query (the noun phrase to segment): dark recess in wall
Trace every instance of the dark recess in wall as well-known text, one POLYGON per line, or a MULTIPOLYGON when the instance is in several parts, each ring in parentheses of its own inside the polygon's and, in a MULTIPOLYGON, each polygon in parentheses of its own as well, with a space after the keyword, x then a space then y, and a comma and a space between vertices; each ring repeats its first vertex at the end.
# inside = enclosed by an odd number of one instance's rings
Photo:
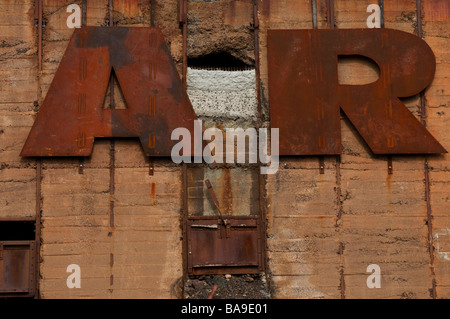
POLYGON ((226 52, 218 52, 209 54, 199 57, 192 58, 188 58, 188 66, 195 69, 211 69, 234 70, 242 70, 253 69, 254 67, 234 57, 230 54, 226 52))
POLYGON ((0 221, 0 241, 24 240, 35 240, 35 221, 0 221))

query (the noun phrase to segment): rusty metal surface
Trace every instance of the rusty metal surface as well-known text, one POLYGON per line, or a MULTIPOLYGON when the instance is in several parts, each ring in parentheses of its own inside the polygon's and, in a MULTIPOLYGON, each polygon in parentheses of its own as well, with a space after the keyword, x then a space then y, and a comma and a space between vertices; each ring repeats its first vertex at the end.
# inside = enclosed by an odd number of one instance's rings
POLYGON ((189 217, 187 221, 187 230, 188 254, 187 263, 189 275, 216 274, 259 273, 262 269, 262 251, 260 233, 260 222, 258 217, 222 216, 226 222, 224 226, 221 220, 213 217, 189 217))
POLYGON ((375 154, 414 154, 443 153, 447 152, 402 103, 398 98, 412 96, 419 93, 431 83, 435 69, 435 57, 428 45, 421 39, 409 33, 388 29, 330 29, 326 30, 268 30, 268 56, 270 112, 271 127, 280 129, 280 155, 336 155, 341 153, 340 124, 340 107, 375 154), (375 61, 381 70, 379 80, 366 85, 342 85, 338 84, 337 63, 338 55, 362 55, 375 61))
POLYGON ((0 296, 3 296, 11 294, 24 294, 31 297, 34 293, 35 285, 35 241, 0 241, 0 296))
POLYGON ((160 29, 153 27, 136 27, 132 28, 120 27, 83 27, 75 30, 21 153, 21 156, 90 156, 95 137, 139 137, 146 156, 170 156, 172 146, 178 141, 171 141, 171 133, 174 128, 183 127, 193 132, 193 121, 196 117, 189 99, 180 79, 160 29), (112 68, 116 75, 127 105, 128 109, 102 109, 112 68))

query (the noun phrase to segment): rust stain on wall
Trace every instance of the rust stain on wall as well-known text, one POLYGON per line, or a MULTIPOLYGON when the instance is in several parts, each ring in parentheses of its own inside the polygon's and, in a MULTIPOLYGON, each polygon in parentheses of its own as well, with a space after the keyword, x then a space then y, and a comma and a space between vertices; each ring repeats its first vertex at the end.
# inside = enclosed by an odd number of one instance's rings
POLYGON ((152 182, 151 185, 151 197, 153 205, 157 204, 156 203, 156 183, 152 182))

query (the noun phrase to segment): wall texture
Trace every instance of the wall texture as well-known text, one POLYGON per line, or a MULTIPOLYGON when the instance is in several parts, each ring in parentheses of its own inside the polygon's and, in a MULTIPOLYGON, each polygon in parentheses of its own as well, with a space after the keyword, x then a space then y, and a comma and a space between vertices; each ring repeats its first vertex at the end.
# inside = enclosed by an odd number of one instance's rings
POLYGON ((188 68, 188 84, 187 88, 188 94, 197 116, 217 117, 249 119, 256 119, 257 115, 257 102, 255 76, 255 70, 237 70, 233 71, 217 70, 209 70, 188 68))
MULTIPOLYGON (((150 160, 145 157, 137 140, 96 139, 92 156, 83 160, 83 171, 79 173, 80 158, 22 159, 19 154, 65 50, 73 30, 66 28, 67 5, 83 1, 42 0, 43 16, 46 20, 42 42, 42 70, 38 68, 38 36, 35 24, 35 1, 0 0, 0 219, 40 216, 39 298, 181 298, 183 288, 183 234, 180 220, 183 208, 183 169, 166 158, 150 160), (82 272, 81 289, 69 289, 66 285, 68 264, 79 264, 82 272), (149 175, 149 165, 154 165, 154 175, 149 175)), ((188 167, 188 204, 192 215, 212 215, 214 210, 201 183, 208 177, 217 187, 222 210, 232 215, 261 214, 267 222, 266 239, 266 275, 273 298, 450 298, 450 155, 422 156, 392 156, 393 174, 388 174, 386 157, 373 155, 346 117, 342 114, 342 156, 325 156, 324 174, 319 174, 319 159, 315 157, 282 157, 278 173, 262 178, 254 167, 193 165, 188 167), (369 289, 366 284, 369 264, 378 264, 381 270, 381 288, 369 289)), ((267 51, 267 29, 313 28, 312 0, 257 0, 259 59, 255 55, 252 0, 188 1, 187 38, 187 56, 194 59, 215 52, 227 52, 250 66, 259 60, 261 82, 256 82, 256 71, 214 71, 189 69, 187 76, 188 91, 195 109, 206 127, 253 127, 257 124, 258 106, 256 88, 260 88, 261 125, 269 126, 267 51), (225 90, 232 90, 233 98, 225 98, 225 90)), ((384 27, 417 33, 417 2, 420 6, 423 37, 436 54, 437 67, 434 81, 424 94, 424 111, 420 95, 401 100, 417 118, 424 121, 428 129, 446 149, 450 149, 449 87, 450 65, 449 34, 450 6, 447 0, 384 0, 384 27)), ((162 29, 171 53, 182 76, 183 38, 178 19, 178 0, 156 0, 153 12, 149 1, 114 0, 114 20, 121 26, 149 26, 153 15, 155 25, 162 29)), ((336 28, 366 28, 367 6, 378 1, 368 0, 334 0, 334 23, 336 28)), ((87 26, 107 26, 108 5, 106 1, 87 1, 87 26)), ((342 73, 344 78, 357 80, 359 76, 374 77, 372 70, 361 71, 359 63, 349 63, 342 73)), ((317 28, 329 28, 327 0, 317 0, 317 28)), ((119 95, 116 100, 119 107, 124 104, 119 95)))

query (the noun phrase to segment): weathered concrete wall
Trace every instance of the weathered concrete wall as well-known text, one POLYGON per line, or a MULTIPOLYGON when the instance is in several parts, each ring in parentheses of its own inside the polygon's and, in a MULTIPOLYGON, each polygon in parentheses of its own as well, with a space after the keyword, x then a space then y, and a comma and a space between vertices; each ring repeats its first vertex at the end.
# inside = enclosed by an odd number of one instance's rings
POLYGON ((0 199, 1 217, 33 217, 35 213, 35 162, 21 159, 19 155, 22 146, 34 121, 34 102, 37 98, 38 94, 36 79, 37 75, 36 42, 36 34, 33 24, 33 0, 20 2, 0 2, 0 31, 1 35, 0 46, 0 169, 0 184, 1 194, 0 199))
MULTIPOLYGON (((36 213, 36 184, 41 186, 41 205, 40 298, 176 298, 181 296, 183 269, 180 219, 182 206, 182 170, 168 159, 154 159, 154 176, 149 175, 149 160, 145 158, 138 142, 118 139, 114 143, 114 170, 111 170, 111 140, 97 139, 92 156, 83 161, 83 173, 79 174, 79 159, 42 159, 42 180, 36 180, 36 159, 22 159, 19 154, 54 75, 73 31, 66 27, 66 6, 77 1, 43 0, 43 7, 47 25, 43 34, 43 71, 37 69, 37 30, 34 26, 34 1, 0 1, 0 218, 34 217, 36 213), (66 284, 68 264, 80 264, 83 281, 80 289, 68 289, 66 284)), ((428 298, 434 294, 438 298, 448 298, 450 294, 450 199, 450 156, 393 156, 393 175, 388 174, 386 157, 373 155, 344 114, 341 121, 343 153, 340 157, 326 156, 324 174, 319 173, 318 157, 282 157, 278 174, 266 176, 261 194, 258 168, 241 165, 216 166, 194 165, 188 167, 188 204, 192 215, 216 215, 203 183, 205 178, 211 179, 223 211, 232 215, 260 214, 260 202, 267 211, 267 273, 274 298, 428 298), (366 267, 375 263, 381 267, 381 289, 368 289, 366 267), (429 184, 425 181, 427 164, 429 184)), ((188 1, 188 57, 198 57, 216 52, 227 52, 249 65, 255 64, 252 0, 188 1)), ((204 127, 251 127, 255 125, 256 99, 254 71, 241 71, 237 84, 218 71, 188 69, 188 91, 195 109, 204 122, 204 127), (217 100, 228 90, 237 99, 217 100)), ((449 6, 447 0, 422 0, 423 37, 436 54, 437 67, 434 82, 425 92, 426 126, 445 148, 450 149, 449 111, 449 6)), ((258 2, 262 113, 265 127, 269 124, 267 52, 267 29, 313 28, 311 0, 262 1, 258 2)), ((154 12, 156 26, 161 27, 172 55, 181 73, 183 41, 178 21, 178 0, 157 0, 154 12)), ((415 0, 384 0, 385 27, 415 33, 417 20, 415 0)), ((376 0, 334 0, 336 28, 366 28, 367 6, 376 0)), ((122 26, 150 26, 150 1, 114 0, 114 18, 122 26)), ((87 26, 105 26, 108 15, 107 1, 87 1, 87 26)), ((369 65, 363 71, 358 64, 346 61, 341 74, 348 81, 376 78, 376 73, 369 65)), ((328 28, 326 0, 317 0, 317 28, 328 28)), ((401 100, 417 118, 421 118, 420 96, 401 100)), ((120 96, 116 96, 117 107, 126 107, 120 96)))
MULTIPOLYGON (((173 298, 179 295, 175 288, 182 275, 181 250, 179 219, 181 184, 180 168, 164 160, 155 160, 154 165, 154 176, 149 176, 148 163, 137 141, 116 141, 114 147, 114 192, 111 193, 110 141, 96 141, 93 154, 84 164, 84 173, 79 175, 76 165, 65 165, 59 161, 44 161, 42 188, 42 266, 41 297, 46 298, 60 297, 131 298, 173 298), (81 289, 68 290, 63 278, 67 277, 66 266, 73 263, 81 267, 83 280, 81 289), (111 200, 114 204, 113 214, 110 207, 111 200), (114 222, 110 222, 112 213, 114 222)), ((49 20, 44 39, 44 68, 49 84, 71 34, 65 24, 66 15, 59 2, 55 2, 55 7, 44 3, 44 14, 49 20)), ((115 1, 114 16, 119 25, 149 26, 149 4, 142 2, 131 4, 124 1, 115 1)), ((87 9, 88 25, 104 25, 108 9, 105 3, 89 2, 87 9)), ((116 97, 116 107, 123 107, 124 103, 116 97)), ((165 12, 162 4, 158 12, 165 12)), ((42 87, 42 97, 47 87, 42 87)), ((172 16, 176 19, 176 13, 171 11, 172 16)), ((174 36, 169 34, 168 41, 174 36)))
MULTIPOLYGON (((448 130, 450 122, 450 115, 448 110, 450 103, 449 83, 450 71, 449 31, 450 25, 450 15, 448 3, 442 0, 434 1, 426 0, 423 5, 423 18, 426 23, 423 28, 424 39, 430 46, 435 54, 437 65, 435 79, 425 93, 426 100, 427 128, 443 145, 450 146, 450 134, 448 130)), ((449 298, 450 294, 450 268, 449 259, 446 253, 450 251, 449 223, 450 193, 450 157, 448 153, 443 155, 430 157, 428 160, 430 168, 430 206, 433 217, 433 225, 434 268, 436 283, 437 297, 449 298)))
MULTIPOLYGON (((280 173, 268 177, 267 188, 269 205, 268 255, 275 297, 304 298, 428 298, 433 288, 433 281, 437 282, 437 296, 445 299, 448 293, 448 265, 445 261, 445 254, 430 253, 429 231, 427 225, 427 204, 425 194, 424 170, 425 156, 393 157, 394 175, 388 175, 386 157, 373 156, 354 128, 344 116, 341 122, 343 147, 343 153, 339 160, 334 157, 325 157, 325 175, 318 174, 318 158, 286 159, 282 161, 280 173), (366 284, 367 275, 366 269, 369 264, 377 264, 381 267, 382 279, 382 289, 369 289, 366 284)), ((312 13, 310 1, 280 1, 263 3, 260 8, 261 34, 261 78, 264 88, 263 93, 268 94, 265 33, 267 29, 300 28, 312 28, 312 13)), ((426 91, 427 121, 430 131, 446 146, 445 109, 449 98, 444 94, 446 65, 442 60, 439 49, 433 48, 437 56, 437 74, 432 86, 426 91)), ((432 237, 438 232, 447 234, 440 217, 447 215, 449 187, 446 181, 445 169, 437 171, 433 165, 444 166, 447 155, 428 158, 431 165, 431 208, 433 228, 432 237)), ((402 30, 413 33, 415 29, 415 1, 385 1, 385 27, 402 30)), ((334 1, 336 28, 366 28, 366 8, 373 1, 334 1)), ((426 8, 432 12, 438 9, 439 4, 423 1, 425 40, 432 44, 436 39, 431 30, 439 34, 440 47, 448 47, 448 38, 442 34, 443 22, 427 22, 426 8)), ((318 28, 327 28, 327 14, 325 1, 317 1, 318 28)), ((420 118, 420 100, 418 96, 402 100, 415 116, 420 118)), ((361 73, 357 66, 350 64, 342 70, 344 79, 354 78, 361 73)), ((434 240, 430 247, 435 247, 439 240, 434 240)), ((442 19, 445 14, 439 13, 438 18, 442 19)))
MULTIPOLYGON (((166 160, 155 160, 154 165, 155 176, 149 176, 147 162, 137 141, 115 141, 114 193, 110 194, 110 140, 98 140, 95 144, 92 156, 84 161, 83 174, 78 174, 78 159, 54 159, 42 161, 41 202, 42 215, 40 281, 40 298, 172 298, 180 295, 177 287, 182 271, 179 213, 181 204, 181 169, 166 160), (82 272, 82 284, 80 289, 68 289, 65 280, 69 274, 65 270, 69 264, 79 264, 82 272), (114 225, 110 224, 110 201, 114 201, 114 225)), ((0 13, 2 22, 1 70, 2 74, 0 147, 1 151, 1 206, 0 217, 22 217, 35 215, 36 197, 36 183, 35 160, 19 158, 19 153, 33 122, 37 109, 35 105, 41 105, 73 31, 66 26, 66 5, 74 2, 43 1, 44 17, 48 21, 43 33, 43 65, 41 73, 37 69, 37 32, 34 26, 34 1, 15 2, 2 0, 0 13)), ((125 1, 115 1, 115 19, 120 25, 149 26, 149 3, 143 1, 132 3, 125 1)), ((180 37, 177 21, 176 4, 158 3, 158 16, 164 27, 164 32, 169 42, 180 37)), ((107 2, 94 1, 87 4, 87 25, 104 25, 107 14, 107 2)), ((179 53, 173 45, 171 49, 175 56, 179 53)), ((116 99, 119 108, 124 102, 116 99)))

